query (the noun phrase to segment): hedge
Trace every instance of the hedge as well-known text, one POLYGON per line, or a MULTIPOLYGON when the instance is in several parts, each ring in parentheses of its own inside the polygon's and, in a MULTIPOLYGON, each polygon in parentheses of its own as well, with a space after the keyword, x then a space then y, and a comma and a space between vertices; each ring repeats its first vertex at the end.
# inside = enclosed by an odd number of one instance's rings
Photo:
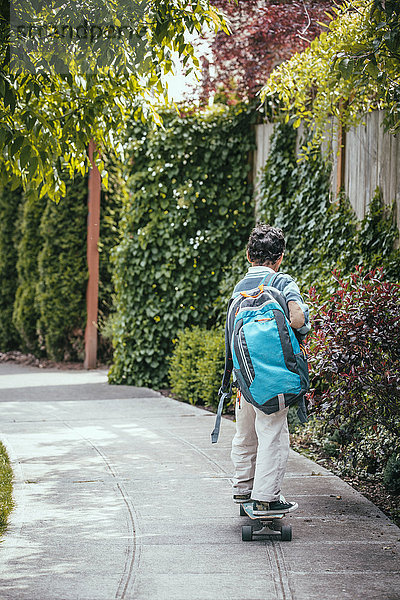
POLYGON ((251 186, 249 182, 249 152, 254 147, 253 112, 248 107, 238 106, 233 108, 224 107, 208 114, 194 114, 180 117, 173 113, 164 115, 164 129, 147 130, 136 125, 133 130, 132 162, 129 201, 124 204, 121 230, 122 240, 114 253, 116 300, 116 314, 114 322, 114 360, 109 377, 112 383, 165 387, 168 383, 168 360, 173 348, 172 340, 185 328, 194 325, 210 328, 215 324, 218 314, 215 303, 219 295, 219 285, 232 258, 244 244, 254 219, 251 186))
POLYGON ((0 323, 0 352, 18 349, 20 341, 18 333, 13 323, 13 304, 17 286, 17 274, 16 270, 19 230, 18 226, 19 222, 19 215, 22 198, 22 189, 18 188, 13 190, 7 185, 0 190, 0 312, 1 316, 0 323))
POLYGON ((169 376, 172 392, 181 399, 192 404, 198 403, 216 408, 218 404, 218 392, 221 382, 224 365, 224 332, 222 328, 206 330, 197 326, 183 330, 174 341, 174 350, 170 362, 169 376))
MULTIPOLYGON (((25 197, 21 202, 21 217, 18 221, 17 230, 18 243, 11 262, 14 278, 13 292, 6 295, 7 309, 12 317, 12 328, 20 335, 14 347, 56 360, 83 360, 84 350, 84 330, 86 322, 86 286, 87 280, 86 247, 88 178, 77 177, 74 181, 66 181, 67 197, 57 205, 50 198, 38 199, 33 196, 25 197)), ((101 332, 112 310, 113 300, 112 269, 110 259, 111 250, 119 238, 118 226, 125 185, 121 172, 122 167, 118 160, 104 157, 109 174, 109 189, 102 191, 99 251, 100 255, 99 274, 99 321, 101 328, 99 339, 99 360, 109 360, 111 352, 111 343, 102 337, 101 332)), ((13 350, 12 343, 6 342, 2 350, 13 350)), ((10 217, 6 216, 4 222, 13 223, 10 217)), ((10 201, 5 205, 11 209, 10 201)), ((8 252, 11 246, 7 243, 8 252)))
POLYGON ((13 322, 20 335, 20 350, 38 355, 42 354, 44 349, 40 347, 37 331, 40 314, 37 299, 37 287, 39 278, 38 263, 38 256, 43 244, 43 240, 40 230, 40 224, 46 201, 32 197, 25 198, 20 226, 20 238, 18 246, 18 257, 16 266, 18 275, 18 286, 16 290, 13 312, 13 322))
POLYGON ((53 360, 82 360, 84 348, 83 338, 86 321, 86 287, 88 278, 86 258, 87 200, 87 180, 80 179, 69 185, 66 197, 62 199, 58 205, 49 198, 41 219, 40 232, 43 239, 43 244, 38 257, 38 268, 39 278, 36 293, 36 298, 40 314, 38 322, 39 340, 44 347, 49 358, 53 360))

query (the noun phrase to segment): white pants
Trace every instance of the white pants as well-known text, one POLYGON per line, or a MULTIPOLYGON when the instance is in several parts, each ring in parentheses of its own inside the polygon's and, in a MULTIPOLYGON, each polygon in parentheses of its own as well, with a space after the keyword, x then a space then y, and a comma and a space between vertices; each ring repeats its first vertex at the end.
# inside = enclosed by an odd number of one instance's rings
POLYGON ((231 456, 235 470, 233 481, 233 494, 245 494, 251 492, 253 499, 267 502, 278 500, 289 454, 289 434, 287 422, 288 407, 270 415, 263 413, 241 397, 236 400, 236 433, 233 440, 231 456))

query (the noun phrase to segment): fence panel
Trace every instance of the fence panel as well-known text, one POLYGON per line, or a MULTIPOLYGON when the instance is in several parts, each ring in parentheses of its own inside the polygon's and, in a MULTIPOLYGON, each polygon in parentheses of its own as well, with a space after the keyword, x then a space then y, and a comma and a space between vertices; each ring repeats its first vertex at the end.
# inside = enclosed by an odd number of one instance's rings
POLYGON ((370 202, 378 185, 381 190, 384 203, 389 206, 396 201, 397 209, 397 224, 400 230, 399 206, 400 199, 399 163, 400 157, 400 139, 384 131, 383 125, 384 115, 383 111, 375 111, 366 115, 363 123, 356 128, 352 128, 346 135, 345 151, 345 166, 344 189, 348 196, 358 218, 362 219, 366 213, 370 202))
POLYGON ((256 216, 258 213, 258 207, 260 195, 260 178, 268 158, 270 150, 270 141, 275 125, 272 123, 264 123, 256 125, 255 131, 256 141, 256 149, 253 161, 253 178, 254 192, 255 210, 256 216))
MULTIPOLYGON (((347 132, 343 149, 344 171, 342 185, 358 218, 363 219, 377 187, 381 189, 384 203, 389 206, 396 201, 396 211, 397 225, 400 231, 400 138, 385 132, 383 127, 384 111, 375 111, 366 115, 363 123, 347 132)), ((256 141, 257 147, 254 158, 253 178, 255 187, 255 195, 256 213, 260 190, 259 180, 261 171, 267 160, 270 148, 270 138, 273 132, 274 124, 270 123, 265 123, 256 126, 256 141)), ((332 198, 336 196, 338 172, 337 168, 338 158, 334 142, 332 175, 331 182, 332 198)))

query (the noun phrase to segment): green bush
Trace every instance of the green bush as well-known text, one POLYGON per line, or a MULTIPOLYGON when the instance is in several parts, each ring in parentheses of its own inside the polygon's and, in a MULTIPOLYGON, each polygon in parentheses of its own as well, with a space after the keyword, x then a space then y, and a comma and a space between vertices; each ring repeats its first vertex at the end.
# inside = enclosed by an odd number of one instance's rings
MULTIPOLYGON (((74 181, 66 181, 67 197, 57 205, 49 197, 39 201, 36 197, 27 197, 23 203, 17 261, 18 281, 13 310, 13 322, 21 337, 20 349, 39 355, 44 354, 55 360, 82 360, 86 319, 86 291, 87 273, 86 256, 88 179, 79 177, 74 181)), ((99 327, 100 331, 98 354, 101 361, 111 357, 112 346, 107 334, 106 320, 112 311, 113 297, 112 272, 110 255, 119 238, 118 227, 125 183, 121 175, 122 167, 118 161, 105 156, 104 160, 108 171, 108 190, 102 189, 99 250, 99 327)))
POLYGON ((129 184, 131 197, 123 206, 122 239, 114 254, 116 297, 116 315, 114 321, 114 362, 110 371, 110 382, 163 387, 167 385, 168 367, 167 360, 173 349, 172 339, 183 329, 192 325, 210 328, 215 324, 219 315, 214 303, 219 295, 219 288, 224 272, 247 238, 253 219, 252 189, 248 179, 249 169, 248 154, 254 146, 253 114, 246 106, 225 107, 209 114, 192 114, 181 118, 172 113, 164 116, 164 129, 148 130, 136 124, 133 131, 132 174, 129 184))
POLYGON ((40 224, 44 208, 46 204, 44 200, 39 200, 34 197, 27 197, 24 202, 21 221, 20 240, 18 246, 18 258, 17 263, 18 281, 13 310, 13 322, 21 337, 21 350, 31 352, 36 355, 45 349, 39 347, 38 330, 38 323, 40 314, 36 296, 39 276, 38 267, 38 256, 43 245, 43 239, 40 233, 40 224))
POLYGON ((9 515, 13 509, 14 505, 12 494, 13 482, 13 473, 8 455, 5 447, 0 441, 0 534, 4 533, 7 525, 9 515))
POLYGON ((349 421, 343 424, 341 428, 343 435, 340 456, 338 462, 338 466, 341 473, 352 476, 356 474, 362 478, 373 476, 382 479, 389 460, 398 447, 398 438, 397 434, 381 425, 372 426, 366 426, 363 422, 358 422, 358 427, 354 428, 354 423, 349 421))
POLYGON ((312 414, 307 423, 293 431, 292 444, 295 449, 317 460, 326 457, 330 458, 330 466, 339 476, 357 477, 364 479, 373 478, 377 481, 381 481, 385 476, 388 484, 390 479, 396 480, 396 470, 398 463, 390 458, 398 455, 398 434, 381 425, 369 426, 362 422, 351 419, 342 422, 341 427, 333 426, 321 416, 317 417, 312 414))
POLYGON ((51 360, 83 360, 84 332, 86 320, 86 286, 88 277, 86 259, 87 197, 87 178, 77 180, 69 184, 66 197, 57 204, 49 198, 41 219, 40 233, 43 239, 43 245, 38 258, 38 267, 39 279, 37 289, 37 301, 40 313, 38 326, 41 345, 45 346, 47 354, 51 360))
POLYGON ((387 490, 391 493, 396 494, 400 494, 400 455, 392 455, 388 460, 387 464, 384 471, 383 480, 385 486, 387 490))
POLYGON ((20 340, 17 329, 15 328, 12 317, 13 313, 13 304, 17 286, 17 273, 16 269, 17 257, 17 250, 19 230, 19 211, 22 200, 22 190, 19 188, 12 190, 9 186, 5 186, 0 191, 0 312, 1 316, 0 321, 0 351, 5 352, 11 350, 18 349, 20 340))
POLYGON ((224 334, 223 329, 206 330, 199 327, 187 328, 180 333, 175 341, 174 350, 170 362, 169 376, 172 392, 185 401, 195 404, 199 403, 216 407, 218 403, 218 392, 221 382, 224 366, 225 353, 224 334))
POLYGON ((113 265, 111 259, 112 250, 119 242, 119 225, 123 203, 127 198, 126 193, 126 183, 122 175, 123 171, 123 166, 117 158, 104 155, 103 159, 108 173, 108 189, 102 189, 101 198, 99 253, 99 287, 98 310, 99 335, 98 342, 98 359, 106 361, 112 360, 112 335, 111 328, 114 309, 113 265))

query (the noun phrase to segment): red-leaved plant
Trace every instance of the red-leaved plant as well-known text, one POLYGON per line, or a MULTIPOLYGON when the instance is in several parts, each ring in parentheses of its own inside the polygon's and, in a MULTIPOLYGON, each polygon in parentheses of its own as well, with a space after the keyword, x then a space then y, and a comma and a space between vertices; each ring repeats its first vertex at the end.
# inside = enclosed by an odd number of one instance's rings
POLYGON ((310 290, 314 332, 309 341, 311 390, 308 399, 314 413, 324 415, 329 424, 346 425, 348 435, 362 424, 376 426, 380 423, 392 431, 399 432, 400 416, 400 284, 385 282, 382 268, 364 273, 362 268, 358 267, 348 278, 342 278, 338 271, 332 273, 337 283, 337 291, 322 305, 314 288, 310 290))

